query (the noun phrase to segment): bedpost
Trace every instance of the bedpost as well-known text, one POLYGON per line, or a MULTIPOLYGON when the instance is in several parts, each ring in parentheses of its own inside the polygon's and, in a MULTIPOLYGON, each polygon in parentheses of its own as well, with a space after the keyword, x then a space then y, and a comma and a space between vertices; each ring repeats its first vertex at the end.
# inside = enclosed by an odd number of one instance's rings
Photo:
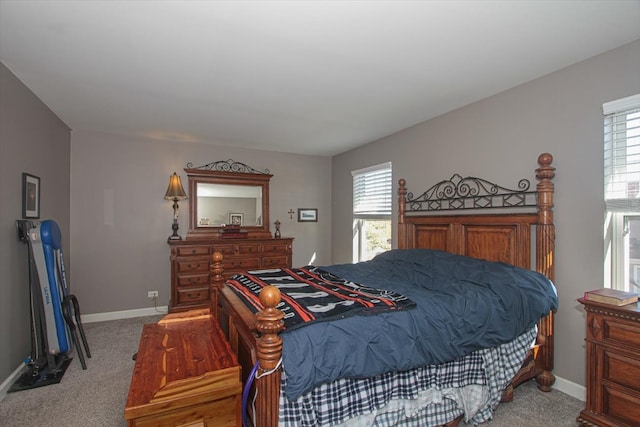
POLYGON ((212 262, 210 266, 211 279, 210 288, 210 299, 211 305, 210 310, 212 315, 216 320, 218 317, 218 295, 224 284, 224 280, 222 275, 223 271, 223 266, 222 262, 223 258, 222 254, 218 252, 214 252, 212 256, 212 262))
POLYGON ((407 224, 405 223, 406 201, 406 179, 399 179, 398 184, 399 184, 398 191, 398 233, 397 242, 398 248, 403 249, 408 247, 407 240, 407 224))
POLYGON ((256 340, 256 349, 259 366, 255 382, 255 390, 257 394, 256 405, 256 427, 277 427, 279 415, 279 404, 281 379, 282 338, 277 334, 284 329, 284 314, 276 308, 281 299, 280 292, 275 286, 266 286, 260 293, 259 297, 264 309, 256 313, 256 329, 261 333, 261 337, 256 340))
MULTIPOLYGON (((553 158, 550 153, 542 153, 538 159, 539 167, 536 171, 536 177, 539 181, 537 185, 537 203, 538 219, 536 227, 536 270, 547 276, 550 280, 554 281, 555 245, 555 227, 553 221, 553 206, 554 185, 552 181, 555 176, 555 168, 551 166, 553 158)), ((538 388, 544 391, 551 391, 551 387, 555 381, 555 377, 552 373, 554 357, 554 347, 553 330, 554 314, 552 312, 538 322, 538 341, 541 345, 539 349, 540 353, 536 359, 542 371, 536 377, 538 388)))

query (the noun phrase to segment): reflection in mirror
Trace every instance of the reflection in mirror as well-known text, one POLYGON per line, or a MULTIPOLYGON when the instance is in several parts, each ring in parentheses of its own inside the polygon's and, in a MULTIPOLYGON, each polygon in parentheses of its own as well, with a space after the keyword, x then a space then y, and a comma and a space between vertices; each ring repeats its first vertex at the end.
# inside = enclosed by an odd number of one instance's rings
POLYGON ((198 227, 211 227, 231 224, 245 226, 262 226, 262 186, 215 184, 198 182, 197 187, 197 209, 198 227))

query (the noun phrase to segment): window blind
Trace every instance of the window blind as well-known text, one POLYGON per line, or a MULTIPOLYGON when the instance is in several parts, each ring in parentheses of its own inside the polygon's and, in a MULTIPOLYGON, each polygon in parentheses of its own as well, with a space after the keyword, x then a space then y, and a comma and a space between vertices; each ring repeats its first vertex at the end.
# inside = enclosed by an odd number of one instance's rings
POLYGON ((604 122, 604 162, 605 196, 606 207, 608 211, 617 212, 640 212, 640 95, 635 95, 630 97, 603 104, 604 122))
POLYGON ((355 217, 362 218, 371 218, 390 217, 392 210, 392 173, 391 162, 386 163, 355 171, 352 172, 353 180, 353 211, 355 217))

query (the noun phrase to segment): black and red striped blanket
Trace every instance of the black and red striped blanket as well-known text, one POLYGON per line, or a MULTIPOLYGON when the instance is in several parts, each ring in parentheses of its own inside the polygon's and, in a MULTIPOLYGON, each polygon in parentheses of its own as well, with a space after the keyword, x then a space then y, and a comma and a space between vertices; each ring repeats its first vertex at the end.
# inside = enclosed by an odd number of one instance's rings
POLYGON ((415 303, 406 297, 395 292, 382 289, 371 288, 334 275, 315 266, 308 266, 300 268, 259 270, 233 275, 226 283, 244 302, 254 314, 263 308, 258 296, 264 286, 273 285, 281 290, 281 301, 277 307, 284 313, 285 332, 318 321, 334 320, 356 315, 368 315, 397 310, 402 310, 414 307, 415 303))

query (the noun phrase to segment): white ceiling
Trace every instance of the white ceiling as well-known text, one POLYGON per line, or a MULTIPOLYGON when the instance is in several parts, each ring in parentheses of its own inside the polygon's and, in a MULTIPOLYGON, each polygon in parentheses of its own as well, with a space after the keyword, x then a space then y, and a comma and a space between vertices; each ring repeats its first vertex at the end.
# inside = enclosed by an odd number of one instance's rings
POLYGON ((640 38, 640 1, 607 0, 555 1, 115 1, 36 1, 0 0, 0 60, 61 118, 71 129, 140 135, 178 141, 192 141, 304 154, 335 155, 640 38))

